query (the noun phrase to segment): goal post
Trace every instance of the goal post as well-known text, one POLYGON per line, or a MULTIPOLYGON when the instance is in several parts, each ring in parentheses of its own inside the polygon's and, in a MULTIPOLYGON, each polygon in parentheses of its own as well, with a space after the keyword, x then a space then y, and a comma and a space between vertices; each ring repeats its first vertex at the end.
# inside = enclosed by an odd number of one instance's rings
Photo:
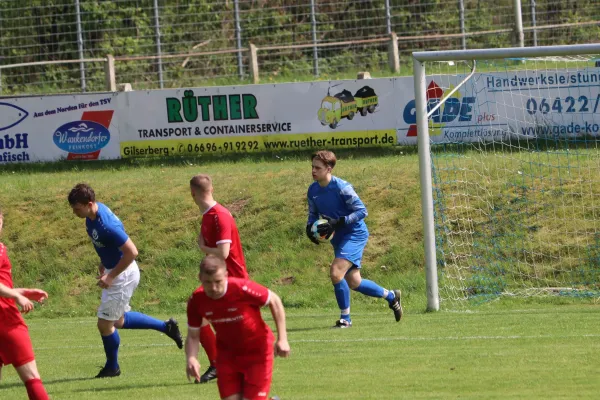
POLYGON ((600 141, 600 44, 561 46, 421 52, 413 52, 415 104, 420 177, 428 310, 438 310, 441 304, 464 304, 465 300, 483 301, 501 296, 559 295, 600 297, 600 141))

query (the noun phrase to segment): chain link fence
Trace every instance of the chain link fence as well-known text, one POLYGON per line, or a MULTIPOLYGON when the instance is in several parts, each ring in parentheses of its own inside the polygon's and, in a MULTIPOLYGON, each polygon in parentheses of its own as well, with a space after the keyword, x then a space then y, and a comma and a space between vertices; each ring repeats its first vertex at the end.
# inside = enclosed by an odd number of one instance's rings
POLYGON ((574 0, 247 0, 0 0, 0 95, 102 91, 112 87, 106 82, 111 73, 117 83, 131 83, 135 89, 148 89, 223 84, 252 83, 258 75, 262 82, 354 77, 357 71, 369 70, 374 76, 387 76, 399 73, 396 68, 390 69, 390 42, 397 46, 402 73, 410 73, 411 51, 418 50, 505 47, 519 45, 519 30, 525 46, 598 42, 600 37, 600 2, 574 0), (114 71, 108 71, 108 54, 114 56, 114 71), (522 32, 516 23, 519 12, 523 20, 522 32), (255 45, 256 57, 252 57, 251 46, 255 45), (398 42, 388 40, 393 32, 398 42))

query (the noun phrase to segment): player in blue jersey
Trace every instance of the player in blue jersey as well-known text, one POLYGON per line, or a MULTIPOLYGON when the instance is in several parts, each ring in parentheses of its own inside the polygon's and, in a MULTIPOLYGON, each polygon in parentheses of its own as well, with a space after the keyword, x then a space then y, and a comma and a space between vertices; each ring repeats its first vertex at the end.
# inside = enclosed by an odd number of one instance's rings
POLYGON ((386 290, 371 280, 362 279, 360 272, 362 255, 368 239, 369 234, 364 219, 367 215, 366 207, 360 199, 351 184, 331 174, 336 164, 336 158, 334 153, 330 151, 319 151, 312 155, 312 175, 314 182, 309 186, 307 195, 308 205, 308 220, 305 233, 314 244, 320 243, 312 234, 311 227, 314 222, 321 218, 328 221, 317 227, 319 233, 331 239, 335 257, 330 266, 330 275, 338 305, 341 311, 340 318, 333 327, 346 328, 353 326, 350 316, 350 288, 367 296, 384 298, 388 301, 389 307, 393 310, 396 321, 400 321, 403 312, 400 298, 401 294, 400 290, 386 290))
POLYGON ((100 259, 98 270, 97 284, 102 290, 101 304, 97 311, 98 321, 97 326, 102 338, 106 355, 106 363, 96 377, 103 378, 119 376, 121 373, 118 362, 118 353, 120 338, 117 329, 152 329, 163 333, 175 341, 179 349, 184 346, 177 322, 171 318, 165 322, 141 313, 130 311, 129 301, 138 285, 140 277, 139 269, 135 259, 138 254, 137 248, 127 234, 121 221, 106 205, 96 201, 95 194, 92 188, 88 184, 80 183, 75 186, 68 195, 68 201, 75 215, 81 218, 85 218, 87 232, 100 259))

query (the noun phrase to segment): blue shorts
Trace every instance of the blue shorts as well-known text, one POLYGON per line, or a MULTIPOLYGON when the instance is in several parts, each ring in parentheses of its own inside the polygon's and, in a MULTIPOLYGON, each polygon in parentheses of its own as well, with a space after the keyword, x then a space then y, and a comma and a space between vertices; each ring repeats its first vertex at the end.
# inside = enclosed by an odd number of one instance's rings
POLYGON ((368 234, 359 236, 351 235, 345 235, 337 244, 332 241, 335 257, 348 260, 349 261, 358 268, 360 269, 363 252, 368 240, 368 234))

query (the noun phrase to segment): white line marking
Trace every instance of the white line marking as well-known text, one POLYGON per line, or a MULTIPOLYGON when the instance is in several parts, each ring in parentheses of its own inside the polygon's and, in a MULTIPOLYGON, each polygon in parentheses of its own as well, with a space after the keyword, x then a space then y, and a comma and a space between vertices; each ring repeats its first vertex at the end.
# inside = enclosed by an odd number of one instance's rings
MULTIPOLYGON (((557 309, 535 308, 530 309, 500 310, 443 310, 435 314, 413 313, 404 313, 417 317, 433 315, 456 314, 478 314, 482 316, 490 315, 518 313, 537 314, 555 313, 557 309)), ((59 329, 63 329, 62 326, 69 324, 91 324, 95 326, 97 319, 96 317, 78 317, 76 318, 59 318, 53 319, 36 318, 25 321, 30 328, 38 328, 51 329, 55 326, 59 329)), ((287 313, 285 319, 323 318, 335 318, 337 310, 332 310, 332 312, 320 314, 316 313, 303 314, 287 313)), ((376 317, 389 318, 388 312, 353 312, 352 317, 376 317)), ((576 313, 588 314, 596 311, 586 309, 576 311, 576 313)), ((263 315, 264 321, 272 321, 272 317, 268 313, 263 315)), ((178 315, 181 321, 185 321, 185 314, 178 315)), ((565 313, 570 313, 569 309, 565 309, 565 313)))
POLYGON ((469 340, 508 340, 531 339, 550 339, 573 338, 600 338, 600 334, 584 334, 582 335, 548 335, 526 336, 517 335, 503 336, 469 336, 425 337, 395 337, 373 338, 341 339, 308 339, 290 340, 291 343, 311 343, 356 342, 374 342, 397 341, 446 341, 469 340))
MULTIPOLYGON (((584 334, 580 335, 529 335, 523 336, 519 335, 499 336, 456 336, 434 337, 409 337, 405 336, 397 337, 366 338, 346 339, 305 339, 289 340, 290 343, 332 343, 373 342, 400 341, 434 341, 489 340, 510 340, 533 339, 555 339, 578 338, 600 338, 600 334, 584 334)), ((58 346, 36 347, 35 350, 76 349, 82 349, 103 348, 103 345, 83 345, 79 346, 58 346)), ((164 343, 160 344, 154 343, 148 344, 121 344, 121 347, 129 348, 162 347, 174 346, 174 343, 164 343)))

